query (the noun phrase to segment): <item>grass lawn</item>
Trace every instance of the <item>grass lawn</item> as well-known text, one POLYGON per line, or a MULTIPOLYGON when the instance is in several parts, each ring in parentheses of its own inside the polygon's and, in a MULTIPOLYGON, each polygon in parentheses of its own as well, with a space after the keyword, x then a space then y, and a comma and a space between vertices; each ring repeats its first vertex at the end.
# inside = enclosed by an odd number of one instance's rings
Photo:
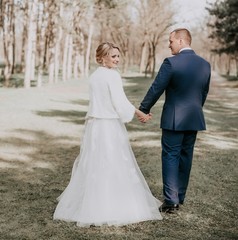
MULTIPOLYGON (((33 161, 39 159, 43 162, 53 164, 54 168, 48 168, 34 167, 31 171, 25 168, 24 162, 19 163, 17 168, 0 168, 1 174, 0 200, 1 212, 0 239, 7 240, 88 240, 125 240, 152 240, 156 239, 167 240, 179 239, 184 240, 208 239, 217 240, 238 239, 237 221, 238 177, 237 163, 238 155, 238 126, 237 89, 232 89, 228 86, 218 85, 211 87, 211 91, 205 107, 208 131, 199 133, 195 149, 193 166, 186 201, 177 214, 165 215, 163 221, 151 221, 120 227, 101 227, 79 228, 75 224, 51 220, 56 204, 56 199, 65 188, 69 180, 73 163, 75 158, 79 152, 79 145, 60 144, 57 138, 43 131, 33 130, 29 133, 34 135, 34 139, 0 138, 0 144, 11 144, 18 147, 32 146, 35 150, 27 156, 33 161)), ((154 120, 143 125, 135 119, 127 125, 133 149, 140 167, 154 195, 162 201, 161 161, 160 157, 161 153, 160 141, 161 133, 159 126, 161 109, 163 101, 159 101, 152 110, 154 120)), ((141 77, 129 77, 126 82, 131 83, 125 87, 126 94, 132 103, 138 106, 152 81, 141 77)), ((76 115, 66 113, 61 116, 74 124, 82 124, 82 121, 76 121, 76 115)), ((41 113, 41 118, 58 117, 58 113, 52 112, 51 116, 41 113)), ((0 159, 3 163, 6 159, 0 159)))

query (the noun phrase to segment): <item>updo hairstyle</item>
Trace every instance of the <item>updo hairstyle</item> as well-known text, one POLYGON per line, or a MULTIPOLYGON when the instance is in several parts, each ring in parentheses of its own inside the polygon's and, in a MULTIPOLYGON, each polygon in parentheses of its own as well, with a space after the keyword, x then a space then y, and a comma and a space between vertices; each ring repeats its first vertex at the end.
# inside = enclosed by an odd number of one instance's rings
POLYGON ((105 43, 101 43, 96 50, 96 62, 101 65, 103 64, 103 57, 107 56, 112 49, 116 48, 120 52, 119 46, 118 48, 115 44, 108 42, 103 42, 105 43))

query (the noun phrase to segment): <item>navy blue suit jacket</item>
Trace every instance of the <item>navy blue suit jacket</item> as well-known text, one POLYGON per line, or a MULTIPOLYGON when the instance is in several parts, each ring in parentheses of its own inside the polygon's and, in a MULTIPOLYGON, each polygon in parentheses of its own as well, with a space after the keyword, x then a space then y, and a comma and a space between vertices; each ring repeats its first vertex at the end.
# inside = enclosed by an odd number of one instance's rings
POLYGON ((161 66, 159 71, 155 79, 142 102, 139 109, 145 113, 149 113, 151 109, 163 93, 165 90, 165 102, 163 108, 160 127, 164 129, 177 131, 196 130, 194 131, 205 130, 206 128, 203 111, 202 108, 205 102, 209 89, 211 72, 210 65, 207 61, 195 54, 194 50, 184 50, 172 57, 166 58, 161 66))

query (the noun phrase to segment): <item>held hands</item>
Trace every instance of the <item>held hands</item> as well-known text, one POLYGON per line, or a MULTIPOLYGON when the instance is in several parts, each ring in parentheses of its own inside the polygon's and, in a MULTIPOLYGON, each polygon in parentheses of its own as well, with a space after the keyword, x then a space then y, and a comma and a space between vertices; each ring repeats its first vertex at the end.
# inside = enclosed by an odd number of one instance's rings
POLYGON ((151 113, 147 114, 146 114, 141 111, 137 109, 136 108, 136 112, 135 112, 139 121, 143 123, 145 123, 149 120, 152 119, 152 114, 151 113))

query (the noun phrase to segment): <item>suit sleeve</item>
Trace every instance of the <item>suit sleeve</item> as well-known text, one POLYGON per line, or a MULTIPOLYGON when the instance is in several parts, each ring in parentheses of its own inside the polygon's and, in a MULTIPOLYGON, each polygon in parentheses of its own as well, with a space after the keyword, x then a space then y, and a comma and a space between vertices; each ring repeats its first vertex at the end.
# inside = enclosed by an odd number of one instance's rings
POLYGON ((150 110, 158 100, 163 93, 167 87, 171 78, 172 74, 172 67, 170 61, 166 58, 161 66, 159 71, 154 81, 149 89, 140 106, 139 109, 143 112, 147 114, 151 111, 150 110))
POLYGON ((211 71, 210 69, 210 73, 206 84, 203 91, 202 100, 202 106, 203 106, 206 100, 209 90, 210 81, 211 75, 211 71))
POLYGON ((124 122, 129 122, 133 119, 135 112, 135 107, 130 103, 125 94, 122 83, 122 80, 119 74, 120 73, 115 72, 115 73, 112 78, 114 78, 108 81, 109 83, 109 88, 111 96, 113 107, 114 105, 115 110, 119 116, 123 123, 124 122))

